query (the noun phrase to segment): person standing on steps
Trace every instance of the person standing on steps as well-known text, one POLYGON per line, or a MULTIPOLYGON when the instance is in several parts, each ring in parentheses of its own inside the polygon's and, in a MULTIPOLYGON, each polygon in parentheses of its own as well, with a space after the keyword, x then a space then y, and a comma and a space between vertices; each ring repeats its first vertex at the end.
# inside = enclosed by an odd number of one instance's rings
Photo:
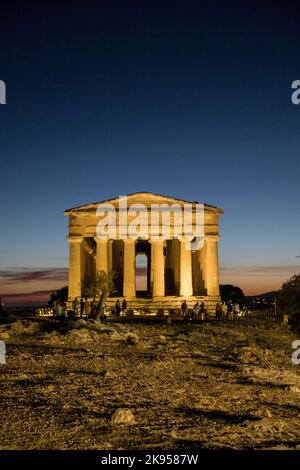
POLYGON ((118 317, 120 316, 121 308, 119 299, 118 298, 115 305, 115 310, 117 318, 118 317))
POLYGON ((200 308, 199 317, 200 321, 204 321, 206 316, 206 312, 204 302, 202 302, 200 308))
POLYGON ((188 307, 186 301, 187 300, 184 300, 181 305, 181 312, 183 320, 186 320, 188 316, 188 307))
POLYGON ((127 302, 125 298, 124 298, 122 302, 122 313, 125 314, 127 309, 127 302))
POLYGON ((86 298, 85 297, 85 302, 84 309, 85 317, 88 318, 89 318, 90 310, 90 305, 91 305, 90 301, 86 298))
POLYGON ((84 300, 81 298, 80 301, 80 318, 84 317, 83 316, 85 304, 84 300))
POLYGON ((77 317, 79 309, 79 302, 77 297, 75 297, 75 299, 73 301, 72 306, 74 317, 77 317))
POLYGON ((193 308, 193 319, 195 322, 198 318, 199 312, 199 304, 197 301, 193 308))
POLYGON ((215 314, 217 320, 220 321, 222 318, 222 308, 219 302, 218 304, 217 302, 215 314))

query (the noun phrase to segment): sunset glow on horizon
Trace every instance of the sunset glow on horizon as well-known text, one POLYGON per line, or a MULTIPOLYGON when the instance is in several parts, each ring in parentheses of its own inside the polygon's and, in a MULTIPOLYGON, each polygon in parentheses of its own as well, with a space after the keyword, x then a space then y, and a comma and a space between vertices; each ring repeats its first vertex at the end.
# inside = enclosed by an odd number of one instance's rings
MULTIPOLYGON (((2 272, 0 277, 1 281, 0 286, 2 298, 6 305, 34 305, 47 304, 51 293, 67 285, 68 281, 68 272, 67 268, 53 268, 51 269, 35 269, 18 270, 20 269, 7 270, 7 273, 2 272)), ((282 284, 293 275, 299 273, 300 269, 295 266, 256 266, 234 267, 224 267, 220 266, 220 284, 234 284, 242 289, 245 295, 257 295, 276 290, 280 288, 282 284)), ((146 280, 145 267, 139 266, 137 270, 136 285, 138 290, 145 290, 146 280)))

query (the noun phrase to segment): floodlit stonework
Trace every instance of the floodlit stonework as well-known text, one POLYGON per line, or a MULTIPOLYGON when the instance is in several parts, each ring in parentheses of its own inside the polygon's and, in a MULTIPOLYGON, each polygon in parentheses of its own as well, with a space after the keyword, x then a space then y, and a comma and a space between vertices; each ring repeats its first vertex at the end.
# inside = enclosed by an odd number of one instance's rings
MULTIPOLYGON (((113 271, 117 272, 116 285, 116 292, 113 297, 108 299, 108 305, 113 304, 116 296, 126 298, 129 307, 136 308, 178 308, 184 298, 191 307, 197 300, 205 303, 209 310, 214 311, 215 305, 220 299, 219 292, 219 278, 218 255, 219 226, 218 217, 224 212, 216 207, 204 204, 204 240, 202 248, 191 250, 186 248, 186 241, 175 239, 172 227, 167 237, 160 223, 156 226, 156 231, 159 235, 159 239, 152 239, 150 234, 134 240, 129 238, 124 239, 120 234, 121 229, 116 231, 115 237, 106 240, 100 239, 97 235, 97 226, 102 216, 96 214, 100 204, 109 204, 116 208, 117 220, 118 225, 124 215, 120 215, 119 204, 119 197, 109 200, 73 208, 65 211, 65 215, 69 217, 69 229, 68 238, 70 246, 69 275, 69 300, 82 296, 85 280, 91 276, 97 271, 102 270, 106 272, 113 271), (145 270, 147 289, 139 292, 136 285, 136 256, 140 254, 144 254, 147 259, 147 266, 145 270)), ((195 208, 196 202, 186 201, 152 193, 140 192, 127 195, 128 210, 134 204, 143 204, 149 212, 153 204, 175 204, 182 207, 186 204, 192 204, 195 208)), ((126 221, 128 225, 134 220, 135 216, 128 211, 126 221)))

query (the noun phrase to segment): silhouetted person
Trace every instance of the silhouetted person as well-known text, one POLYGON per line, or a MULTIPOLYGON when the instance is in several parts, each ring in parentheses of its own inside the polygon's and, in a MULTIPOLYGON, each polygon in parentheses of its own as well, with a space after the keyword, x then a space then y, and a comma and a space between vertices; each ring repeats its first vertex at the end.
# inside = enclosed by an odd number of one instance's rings
POLYGON ((59 300, 57 299, 53 301, 53 314, 54 316, 58 316, 58 306, 59 300))
POLYGON ((75 318, 78 314, 79 306, 80 305, 78 300, 76 296, 72 304, 72 306, 73 311, 75 318))
POLYGON ((124 297, 122 304, 122 311, 125 313, 127 309, 127 303, 125 298, 124 297))
POLYGON ((121 308, 119 299, 117 299, 115 306, 116 316, 118 317, 120 316, 121 308))
POLYGON ((85 299, 84 311, 86 318, 89 318, 90 310, 91 306, 91 302, 86 298, 85 299))
POLYGON ((67 303, 64 301, 62 301, 62 313, 61 311, 62 318, 65 318, 67 315, 67 303))
POLYGON ((200 315, 200 320, 202 321, 204 320, 206 316, 206 312, 204 302, 202 302, 200 308, 199 317, 200 315))
POLYGON ((56 308, 57 316, 60 317, 61 317, 62 313, 62 302, 63 301, 59 300, 57 302, 56 308))
POLYGON ((0 317, 3 317, 4 315, 4 305, 2 301, 2 299, 0 296, 0 317))
POLYGON ((193 308, 193 320, 198 320, 199 310, 199 304, 197 301, 193 308))
POLYGON ((84 308, 85 304, 83 299, 81 297, 80 302, 80 317, 82 318, 84 312, 84 308))
POLYGON ((240 307, 238 303, 236 301, 235 304, 234 304, 232 309, 233 311, 233 319, 237 320, 239 315, 240 307))
POLYGON ((227 318, 228 320, 232 320, 233 318, 233 305, 231 301, 229 301, 227 305, 228 309, 227 310, 227 318))
POLYGON ((223 301, 222 304, 222 319, 223 321, 227 320, 228 307, 226 303, 226 302, 223 301))
POLYGON ((93 318, 92 319, 95 317, 96 311, 95 301, 93 301, 95 300, 91 301, 90 307, 89 318, 93 318))
POLYGON ((221 303, 217 303, 216 308, 216 313, 215 311, 216 318, 217 320, 221 320, 222 316, 222 308, 220 304, 221 303))
POLYGON ((188 307, 186 301, 184 300, 181 305, 181 311, 183 319, 186 319, 188 315, 188 307))

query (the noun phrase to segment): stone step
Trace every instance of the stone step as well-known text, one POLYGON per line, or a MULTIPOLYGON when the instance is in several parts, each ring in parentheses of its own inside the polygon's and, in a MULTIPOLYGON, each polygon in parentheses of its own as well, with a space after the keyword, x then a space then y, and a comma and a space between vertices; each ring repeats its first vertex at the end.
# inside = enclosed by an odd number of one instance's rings
MULTIPOLYGON (((182 301, 186 300, 189 310, 192 310, 196 302, 200 304, 204 301, 205 308, 209 314, 213 315, 215 313, 216 305, 220 301, 220 297, 195 296, 187 298, 176 296, 165 296, 167 297, 155 298, 135 298, 127 300, 127 310, 132 310, 137 313, 150 314, 157 314, 159 310, 163 310, 165 314, 173 313, 180 314, 182 301), (169 312, 173 310, 175 312, 169 312)), ((109 297, 106 302, 105 309, 107 313, 113 310, 118 297, 109 297)), ((72 303, 68 301, 68 308, 72 309, 72 303)), ((120 304, 122 305, 123 297, 119 297, 120 304)))
MULTIPOLYGON (((192 309, 197 301, 201 304, 203 301, 207 311, 214 312, 216 307, 216 303, 221 301, 219 297, 191 297, 187 299, 180 297, 173 297, 167 297, 154 299, 152 298, 136 298, 127 300, 127 309, 138 310, 147 310, 150 312, 156 312, 160 309, 169 310, 171 309, 180 310, 182 301, 186 299, 189 309, 192 309)), ((106 309, 114 309, 117 298, 112 297, 107 299, 106 304, 106 309)), ((121 304, 123 299, 121 296, 119 299, 121 304)))

